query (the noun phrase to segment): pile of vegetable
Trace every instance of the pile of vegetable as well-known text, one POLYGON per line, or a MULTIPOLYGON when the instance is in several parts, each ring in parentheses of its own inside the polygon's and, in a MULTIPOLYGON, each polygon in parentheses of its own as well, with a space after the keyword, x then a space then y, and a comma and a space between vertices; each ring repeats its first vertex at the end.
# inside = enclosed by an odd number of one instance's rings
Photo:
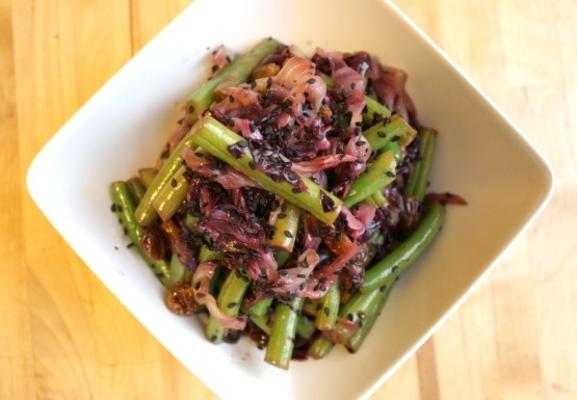
POLYGON ((366 52, 347 54, 317 50, 310 59, 293 46, 286 46, 270 38, 260 42, 250 51, 231 60, 222 46, 212 52, 212 76, 190 95, 177 129, 164 150, 156 167, 139 170, 138 176, 111 184, 113 207, 132 243, 166 288, 165 303, 177 315, 209 315, 204 332, 212 343, 236 342, 244 332, 266 350, 265 361, 287 369, 292 358, 322 358, 337 344, 342 344, 351 352, 357 352, 374 324, 396 280, 431 243, 443 224, 446 203, 465 203, 460 197, 447 193, 426 196, 437 132, 419 124, 413 102, 405 90, 406 72, 382 65, 366 52))

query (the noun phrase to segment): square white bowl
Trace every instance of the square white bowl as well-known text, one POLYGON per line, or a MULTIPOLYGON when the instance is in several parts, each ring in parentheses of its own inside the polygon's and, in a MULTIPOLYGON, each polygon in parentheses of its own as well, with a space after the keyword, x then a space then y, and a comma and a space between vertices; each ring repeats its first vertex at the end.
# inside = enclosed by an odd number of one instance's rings
POLYGON ((188 368, 222 398, 348 399, 368 396, 428 338, 453 309, 457 307, 494 265, 497 258, 546 203, 552 189, 552 173, 544 160, 512 124, 393 3, 379 0, 281 0, 197 0, 119 71, 51 140, 34 160, 28 171, 28 188, 37 205, 88 266, 149 331, 188 368), (137 168, 152 164, 175 123, 187 94, 207 76, 206 49, 222 43, 240 52, 267 35, 310 51, 317 46, 340 51, 367 50, 386 63, 409 71, 409 90, 417 106, 422 123, 435 127, 441 132, 435 160, 432 190, 459 192, 469 201, 469 207, 451 207, 443 233, 430 250, 402 277, 364 347, 354 356, 339 348, 323 361, 293 362, 288 373, 263 363, 263 353, 247 340, 235 346, 226 345, 214 346, 205 340, 200 322, 195 318, 177 318, 164 308, 161 285, 133 251, 126 250, 119 225, 109 210, 108 186, 111 181, 129 177, 137 168))

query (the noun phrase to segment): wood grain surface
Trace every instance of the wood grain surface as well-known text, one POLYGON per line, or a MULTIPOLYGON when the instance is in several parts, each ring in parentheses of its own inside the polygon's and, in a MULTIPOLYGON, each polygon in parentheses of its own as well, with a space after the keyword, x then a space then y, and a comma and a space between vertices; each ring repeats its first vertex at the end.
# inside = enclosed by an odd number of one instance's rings
MULTIPOLYGON (((55 131, 112 75, 190 1, 182 0, 0 0, 0 288, 0 399, 212 399, 216 396, 155 341, 95 278, 38 211, 27 194, 24 179, 29 162, 55 131)), ((508 252, 497 270, 447 323, 373 397, 379 399, 577 399, 577 244, 575 203, 577 199, 577 4, 576 0, 396 0, 399 5, 518 123, 549 159, 555 171, 558 186, 550 205, 527 233, 508 252)))

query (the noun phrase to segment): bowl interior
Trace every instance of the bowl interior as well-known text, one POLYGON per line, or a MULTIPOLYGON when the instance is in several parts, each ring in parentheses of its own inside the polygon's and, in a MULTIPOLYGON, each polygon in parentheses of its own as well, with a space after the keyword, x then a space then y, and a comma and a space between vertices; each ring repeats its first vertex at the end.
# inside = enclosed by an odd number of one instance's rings
POLYGON ((32 162, 27 182, 33 198, 62 235, 102 281, 168 349, 221 397, 284 398, 353 398, 366 395, 426 338, 446 313, 460 301, 544 202, 551 188, 551 175, 544 161, 491 104, 389 3, 380 0, 338 1, 197 0, 122 69, 62 129, 32 162), (421 122, 440 130, 431 190, 457 192, 469 201, 468 207, 450 209, 448 221, 440 238, 421 260, 400 280, 374 329, 361 351, 353 357, 338 347, 325 361, 294 362, 288 372, 276 370, 262 362, 264 354, 247 341, 235 346, 213 346, 204 339, 200 321, 175 317, 163 307, 161 286, 136 255, 123 246, 126 242, 111 212, 107 188, 111 181, 130 177, 138 167, 151 166, 175 124, 186 96, 208 73, 207 49, 222 43, 240 52, 264 36, 272 36, 312 52, 315 47, 342 51, 367 50, 383 62, 409 71, 409 90, 417 106, 421 122))

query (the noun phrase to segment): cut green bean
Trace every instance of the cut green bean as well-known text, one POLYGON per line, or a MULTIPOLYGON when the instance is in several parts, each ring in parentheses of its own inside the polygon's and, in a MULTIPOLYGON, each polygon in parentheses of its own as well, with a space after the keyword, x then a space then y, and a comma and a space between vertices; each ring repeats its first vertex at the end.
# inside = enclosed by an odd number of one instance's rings
POLYGON ((233 156, 229 150, 230 146, 234 145, 240 142, 246 142, 243 138, 212 117, 204 119, 204 123, 193 136, 194 143, 213 155, 254 180, 267 190, 276 194, 295 205, 308 211, 319 220, 327 224, 332 224, 340 212, 342 201, 316 184, 308 178, 295 174, 302 182, 307 189, 303 191, 285 181, 277 182, 261 171, 255 168, 253 157, 248 149, 237 145, 239 153, 237 157, 233 156))
MULTIPOLYGON (((235 317, 238 315, 243 298, 250 284, 249 280, 236 271, 230 271, 221 288, 217 300, 217 305, 225 315, 235 317)), ((209 319, 206 329, 206 336, 211 342, 216 343, 222 342, 226 330, 212 315, 209 319)))
POLYGON ((338 284, 334 284, 320 301, 320 307, 316 314, 315 322, 316 328, 322 331, 333 329, 337 320, 340 302, 340 290, 338 284))
POLYGON ((376 152, 380 150, 388 143, 398 141, 400 145, 405 146, 409 144, 416 136, 416 131, 401 117, 397 115, 393 115, 388 123, 385 121, 380 122, 366 130, 363 135, 371 146, 372 151, 376 152))
POLYGON ((386 198, 384 196, 382 191, 377 191, 371 195, 371 198, 377 207, 381 207, 385 205, 387 202, 386 198))
POLYGON ((298 229, 300 214, 300 209, 292 204, 288 203, 282 206, 281 212, 277 214, 277 218, 273 227, 274 231, 272 237, 269 241, 269 245, 273 248, 291 253, 293 250, 294 245, 298 233, 298 229))
POLYGON ((189 98, 186 106, 192 120, 196 119, 202 112, 208 108, 213 101, 215 91, 230 86, 235 86, 248 80, 253 70, 263 59, 275 52, 278 46, 278 42, 271 37, 260 42, 252 49, 248 52, 239 56, 210 79, 193 92, 189 98))
POLYGON ((150 186, 155 177, 158 173, 158 170, 155 168, 142 168, 138 170, 138 174, 142 182, 146 189, 150 186))
POLYGON ((177 284, 184 282, 189 276, 185 266, 181 262, 177 255, 174 252, 171 257, 170 266, 169 265, 170 271, 170 276, 166 284, 167 287, 171 287, 177 284))
POLYGON ((186 135, 176 147, 152 181, 145 194, 138 206, 135 212, 136 221, 141 225, 145 227, 150 225, 157 219, 158 215, 153 205, 153 203, 164 187, 173 177, 177 170, 183 166, 183 161, 180 156, 182 150, 186 147, 191 147, 193 142, 193 135, 186 135))
POLYGON ((335 344, 325 336, 321 335, 314 340, 310 345, 308 353, 311 358, 316 359, 321 359, 328 355, 333 348, 335 344))
POLYGON ((184 224, 186 229, 188 230, 192 230, 197 224, 199 220, 199 217, 188 213, 186 215, 184 224))
POLYGON ((308 340, 312 337, 316 330, 314 321, 303 315, 299 313, 297 320, 296 334, 301 337, 308 340))
POLYGON ((289 304, 279 303, 276 307, 273 316, 271 332, 266 350, 265 361, 277 367, 284 369, 288 369, 294 348, 294 344, 298 315, 304 301, 300 298, 296 298, 289 304))
POLYGON ((395 170, 397 165, 393 150, 387 150, 377 156, 377 157, 364 173, 354 181, 344 203, 345 207, 351 207, 367 198, 377 191, 381 191, 395 179, 395 170))
POLYGON ((145 262, 153 268, 160 281, 165 285, 170 280, 170 272, 168 264, 165 260, 160 260, 156 261, 149 258, 144 251, 141 244, 141 240, 145 232, 143 227, 138 224, 134 216, 135 208, 135 204, 127 184, 119 181, 111 184, 110 188, 113 204, 113 208, 117 213, 132 243, 135 245, 145 262))
POLYGON ((377 100, 365 95, 365 104, 366 102, 365 110, 363 114, 363 119, 364 123, 368 125, 372 124, 375 120, 375 116, 380 116, 380 119, 383 120, 389 118, 391 115, 391 111, 377 100))
POLYGON ((206 245, 202 245, 199 252, 199 261, 202 262, 212 261, 219 260, 223 258, 223 253, 209 249, 206 245))
POLYGON ((426 193, 432 164, 433 155, 436 143, 437 130, 427 128, 421 128, 419 132, 420 141, 419 146, 420 160, 415 163, 413 172, 411 174, 405 188, 405 196, 411 196, 420 202, 422 201, 426 193))
POLYGON ((315 317, 317 314, 318 310, 320 310, 320 299, 306 299, 303 304, 302 311, 305 314, 311 317, 315 317))
POLYGON ((186 170, 186 166, 181 166, 175 173, 171 179, 167 182, 152 202, 153 206, 162 220, 165 221, 169 220, 181 206, 187 194, 189 186, 188 182, 185 176, 186 170))
POLYGON ((358 351, 372 329, 385 304, 393 285, 389 286, 380 292, 378 301, 376 303, 374 308, 368 310, 367 313, 358 330, 351 335, 346 341, 345 346, 349 352, 354 353, 358 351))
POLYGON ((271 329, 269 323, 269 317, 266 315, 258 316, 254 315, 250 315, 250 320, 262 331, 267 335, 271 335, 271 329))
POLYGON ((279 251, 274 253, 276 254, 274 255, 275 259, 276 260, 279 267, 282 267, 288 260, 291 254, 291 253, 284 251, 279 251))
POLYGON ((135 200, 135 204, 138 204, 141 200, 146 190, 142 182, 139 177, 131 177, 127 182, 134 200, 135 200))
POLYGON ((270 307, 272 303, 273 299, 272 297, 267 297, 262 299, 255 304, 250 309, 248 313, 251 315, 258 316, 263 316, 267 314, 270 307))
POLYGON ((388 254, 380 261, 369 269, 366 274, 361 291, 368 292, 380 287, 387 287, 394 282, 401 273, 405 271, 408 267, 431 243, 441 228, 446 216, 446 210, 441 204, 433 203, 428 207, 414 232, 400 245, 388 254))

